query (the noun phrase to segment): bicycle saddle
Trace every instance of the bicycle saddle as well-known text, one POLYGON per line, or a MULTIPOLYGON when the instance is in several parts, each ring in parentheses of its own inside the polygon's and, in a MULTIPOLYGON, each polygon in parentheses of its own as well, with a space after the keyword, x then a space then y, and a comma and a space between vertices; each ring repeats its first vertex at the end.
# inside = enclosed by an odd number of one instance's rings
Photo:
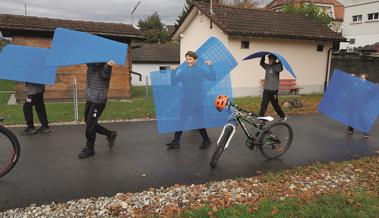
POLYGON ((274 118, 270 116, 266 116, 264 117, 257 117, 258 120, 265 121, 269 121, 269 122, 274 120, 274 118))

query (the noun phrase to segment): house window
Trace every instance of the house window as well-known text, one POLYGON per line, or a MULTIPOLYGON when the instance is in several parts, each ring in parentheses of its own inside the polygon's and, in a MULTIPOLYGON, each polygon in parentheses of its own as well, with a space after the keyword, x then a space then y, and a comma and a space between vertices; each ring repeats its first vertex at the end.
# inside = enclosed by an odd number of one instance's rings
POLYGON ((369 13, 368 16, 368 21, 375 20, 379 20, 379 12, 375 12, 377 13, 369 13))
POLYGON ((170 66, 161 66, 160 65, 159 70, 169 70, 170 68, 170 66))
POLYGON ((353 23, 354 22, 361 22, 362 20, 362 15, 354 15, 356 16, 352 16, 353 23))
POLYGON ((241 49, 249 49, 250 45, 250 42, 248 41, 241 41, 241 49))
POLYGON ((323 52, 324 46, 325 45, 319 44, 317 46, 317 51, 319 52, 323 52))
POLYGON ((333 5, 321 4, 316 4, 321 10, 322 11, 324 12, 329 16, 334 19, 335 19, 334 9, 333 5))
POLYGON ((350 40, 349 38, 349 44, 355 44, 355 38, 351 38, 350 40))

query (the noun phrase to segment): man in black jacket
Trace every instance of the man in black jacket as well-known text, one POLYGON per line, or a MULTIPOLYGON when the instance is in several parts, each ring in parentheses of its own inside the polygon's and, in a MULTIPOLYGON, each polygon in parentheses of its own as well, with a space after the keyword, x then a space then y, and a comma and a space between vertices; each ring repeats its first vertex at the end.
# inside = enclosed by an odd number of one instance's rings
POLYGON ((95 142, 96 138, 96 133, 104 135, 107 137, 109 147, 112 148, 115 143, 117 132, 109 130, 97 123, 106 105, 108 92, 112 69, 115 65, 115 62, 112 60, 106 63, 93 63, 87 64, 88 69, 87 72, 87 82, 86 87, 85 94, 87 101, 85 107, 86 136, 87 139, 86 146, 79 155, 79 158, 87 158, 95 154, 94 147, 95 142))

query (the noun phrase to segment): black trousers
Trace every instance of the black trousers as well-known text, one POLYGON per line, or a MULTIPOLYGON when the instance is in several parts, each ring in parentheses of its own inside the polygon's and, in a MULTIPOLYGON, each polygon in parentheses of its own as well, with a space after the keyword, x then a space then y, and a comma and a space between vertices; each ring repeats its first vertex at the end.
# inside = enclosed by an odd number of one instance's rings
MULTIPOLYGON (((203 129, 198 129, 198 130, 204 141, 208 140, 209 138, 209 137, 205 128, 201 128, 203 129)), ((175 131, 174 140, 174 141, 179 142, 180 142, 180 141, 183 131, 177 131, 176 133, 175 131)))
POLYGON ((86 146, 90 148, 94 148, 94 146, 96 138, 96 133, 109 137, 111 134, 110 130, 107 129, 99 124, 98 125, 98 121, 104 109, 106 104, 104 103, 98 104, 100 103, 95 103, 87 101, 85 107, 85 113, 86 133, 85 131, 87 141, 86 146))
POLYGON ((35 108, 38 118, 43 127, 48 127, 48 121, 47 117, 46 112, 43 95, 43 91, 42 93, 32 94, 34 95, 28 95, 28 96, 23 106, 23 111, 25 120, 28 127, 34 127, 33 112, 33 106, 35 106, 35 108))
POLYGON ((272 105, 277 114, 281 117, 285 117, 285 114, 281 108, 278 102, 278 91, 264 90, 261 105, 261 109, 259 113, 259 116, 264 116, 267 110, 269 102, 271 102, 272 105))

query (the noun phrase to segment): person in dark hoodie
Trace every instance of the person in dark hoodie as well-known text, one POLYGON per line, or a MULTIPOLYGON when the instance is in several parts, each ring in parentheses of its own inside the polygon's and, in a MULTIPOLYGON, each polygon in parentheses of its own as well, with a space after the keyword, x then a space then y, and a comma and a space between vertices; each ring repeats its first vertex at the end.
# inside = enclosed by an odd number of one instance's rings
POLYGON ((87 82, 85 90, 86 103, 85 106, 85 117, 86 129, 85 134, 87 139, 86 146, 79 155, 79 158, 87 158, 95 154, 94 148, 96 137, 96 132, 107 137, 108 144, 111 149, 115 143, 117 132, 108 129, 97 123, 106 105, 110 81, 112 72, 112 68, 117 64, 112 60, 106 63, 93 63, 87 64, 87 82))
POLYGON ((48 125, 48 121, 44 101, 44 97, 43 97, 45 89, 45 85, 41 84, 30 83, 26 83, 27 97, 25 102, 23 106, 23 110, 24 116, 27 126, 24 130, 19 133, 22 135, 29 135, 39 133, 50 133, 51 131, 48 125), (33 116, 33 108, 34 106, 39 120, 42 126, 40 128, 36 129, 34 125, 33 116))
POLYGON ((264 116, 267 109, 270 101, 272 105, 276 112, 280 117, 283 122, 288 118, 285 115, 278 102, 279 78, 279 73, 283 70, 283 66, 281 62, 277 60, 276 56, 275 56, 271 54, 269 56, 268 54, 268 59, 269 63, 267 65, 265 62, 265 56, 261 57, 260 65, 264 68, 266 72, 265 74, 264 87, 263 96, 261 104, 261 108, 259 114, 259 116, 264 116))

